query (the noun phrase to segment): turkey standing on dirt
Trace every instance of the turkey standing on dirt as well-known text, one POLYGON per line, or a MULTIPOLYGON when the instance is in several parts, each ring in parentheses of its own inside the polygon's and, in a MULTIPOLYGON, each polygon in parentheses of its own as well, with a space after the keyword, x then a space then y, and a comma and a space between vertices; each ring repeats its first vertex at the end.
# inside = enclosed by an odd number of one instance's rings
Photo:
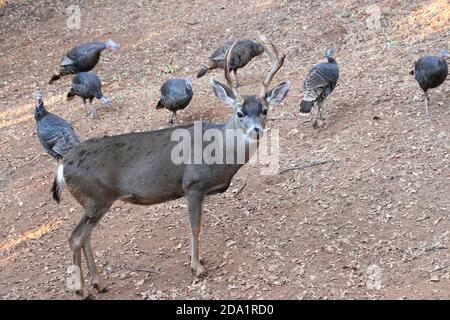
POLYGON ((239 85, 237 75, 237 69, 241 68, 248 64, 254 57, 261 55, 264 51, 264 47, 256 41, 243 39, 239 39, 237 40, 230 40, 225 43, 224 46, 218 49, 212 53, 208 60, 207 66, 203 66, 199 71, 197 75, 197 78, 201 77, 206 74, 209 70, 219 68, 223 69, 224 65, 224 58, 227 51, 233 44, 236 41, 237 41, 235 45, 231 54, 230 68, 234 73, 236 80, 237 87, 239 85))
POLYGON ((415 75, 415 78, 419 84, 424 93, 425 109, 427 118, 430 116, 428 109, 428 105, 430 100, 428 93, 429 89, 438 87, 447 79, 448 71, 448 66, 446 61, 450 56, 449 51, 442 49, 439 57, 435 56, 425 56, 421 58, 415 62, 415 69, 410 72, 410 74, 415 75))
POLYGON ((176 112, 187 107, 193 97, 192 83, 192 79, 188 78, 176 78, 167 80, 162 86, 160 90, 160 99, 155 109, 160 109, 165 108, 173 113, 170 120, 169 119, 169 124, 173 125, 176 117, 176 112))
POLYGON ((56 115, 47 111, 44 106, 44 103, 42 99, 42 95, 37 95, 36 99, 37 101, 35 108, 35 116, 37 132, 38 137, 41 144, 47 152, 49 154, 56 159, 60 160, 68 150, 80 142, 71 125, 67 121, 56 115))
POLYGON ((62 77, 69 74, 76 74, 80 72, 86 72, 91 70, 95 67, 99 60, 102 51, 107 48, 112 50, 117 51, 120 46, 110 39, 104 42, 91 42, 83 44, 72 49, 63 57, 60 63, 60 69, 59 74, 53 76, 49 83, 51 84, 62 77))
POLYGON ((323 121, 323 116, 321 112, 321 107, 325 99, 334 89, 339 78, 339 67, 335 59, 332 57, 335 52, 334 47, 326 51, 326 57, 328 61, 327 63, 319 63, 312 68, 308 74, 304 82, 304 96, 300 106, 300 113, 309 113, 316 102, 318 107, 316 118, 313 124, 314 128, 317 128, 318 120, 319 116, 323 121))
MULTIPOLYGON (((100 99, 107 107, 111 104, 110 100, 103 95, 101 87, 102 86, 101 82, 99 78, 95 73, 91 72, 82 72, 77 74, 73 79, 72 87, 70 91, 67 95, 67 99, 68 101, 72 100, 75 96, 80 96, 83 100, 84 105, 87 112, 86 100, 89 99, 91 105, 94 98, 100 99)), ((97 117, 97 111, 95 107, 90 114, 92 118, 97 117)))

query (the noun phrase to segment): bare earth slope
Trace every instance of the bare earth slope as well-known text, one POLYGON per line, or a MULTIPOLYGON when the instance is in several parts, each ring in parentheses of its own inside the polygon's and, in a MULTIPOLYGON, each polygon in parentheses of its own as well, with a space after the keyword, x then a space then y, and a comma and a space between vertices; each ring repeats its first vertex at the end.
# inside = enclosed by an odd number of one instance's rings
MULTIPOLYGON (((260 33, 268 34, 287 54, 286 64, 273 82, 290 79, 294 85, 284 104, 271 110, 268 127, 280 130, 282 168, 329 160, 334 162, 272 176, 260 176, 260 165, 246 165, 235 178, 227 193, 210 197, 205 206, 201 239, 201 250, 209 276, 198 281, 191 275, 188 265, 189 230, 184 199, 150 207, 134 206, 117 202, 94 232, 92 243, 101 272, 112 291, 96 297, 100 299, 185 298, 265 299, 408 298, 449 298, 450 164, 450 81, 431 92, 431 121, 424 116, 420 89, 409 72, 418 57, 450 47, 450 6, 447 0, 423 1, 282 1, 276 0, 254 1, 131 1, 125 5, 112 1, 81 1, 81 30, 66 27, 68 1, 0 1, 0 297, 10 299, 75 298, 65 286, 66 268, 72 263, 67 236, 81 216, 81 208, 65 190, 60 206, 51 200, 50 188, 57 164, 42 149, 36 137, 31 94, 43 89, 48 108, 68 120, 83 139, 133 131, 143 131, 165 127, 169 114, 155 109, 160 85, 170 76, 194 76, 208 54, 230 36, 253 37, 260 33), (70 86, 70 76, 51 86, 47 84, 63 53, 80 42, 111 38, 122 45, 118 53, 105 52, 95 70, 104 81, 104 94, 114 100, 110 110, 101 109, 101 120, 91 120, 86 116, 81 100, 64 101, 70 86), (338 86, 325 104, 326 125, 314 131, 306 118, 298 115, 304 76, 330 46, 336 47, 341 76, 338 86), (382 10, 380 24, 371 29, 370 18, 374 3, 382 10)), ((195 120, 225 121, 230 111, 215 99, 207 77, 194 80, 194 100, 178 118, 185 123, 195 120)), ((258 83, 269 66, 269 59, 264 56, 253 61, 239 73, 243 92, 256 92, 258 83)), ((219 80, 224 76, 217 71, 210 75, 219 80)))

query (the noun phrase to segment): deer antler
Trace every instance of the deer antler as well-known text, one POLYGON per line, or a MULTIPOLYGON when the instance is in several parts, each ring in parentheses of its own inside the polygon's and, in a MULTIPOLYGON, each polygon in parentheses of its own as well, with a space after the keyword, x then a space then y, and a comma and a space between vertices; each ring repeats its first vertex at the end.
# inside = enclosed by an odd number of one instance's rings
POLYGON ((243 99, 239 94, 236 86, 233 85, 233 82, 230 75, 230 69, 231 53, 234 47, 237 42, 237 39, 227 51, 224 58, 224 63, 225 61, 224 68, 224 75, 228 85, 232 91, 235 97, 237 102, 242 105, 243 99))
POLYGON ((265 50, 270 56, 272 62, 272 66, 270 71, 262 83, 261 88, 261 94, 260 92, 261 97, 265 97, 266 93, 268 92, 268 88, 272 80, 275 75, 279 70, 283 64, 285 59, 285 54, 280 52, 278 48, 270 41, 269 41, 265 35, 259 35, 259 43, 263 46, 265 50))

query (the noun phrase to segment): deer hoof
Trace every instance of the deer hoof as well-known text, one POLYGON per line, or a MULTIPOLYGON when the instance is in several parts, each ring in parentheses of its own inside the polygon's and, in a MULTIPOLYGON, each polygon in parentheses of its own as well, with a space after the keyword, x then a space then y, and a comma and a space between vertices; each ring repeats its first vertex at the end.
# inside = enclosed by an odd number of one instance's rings
POLYGON ((82 288, 84 289, 75 290, 75 294, 80 297, 80 298, 84 300, 88 300, 92 298, 87 289, 86 288, 82 288))
POLYGON ((110 289, 104 285, 100 282, 93 282, 92 285, 95 290, 99 293, 105 293, 109 291, 110 289))

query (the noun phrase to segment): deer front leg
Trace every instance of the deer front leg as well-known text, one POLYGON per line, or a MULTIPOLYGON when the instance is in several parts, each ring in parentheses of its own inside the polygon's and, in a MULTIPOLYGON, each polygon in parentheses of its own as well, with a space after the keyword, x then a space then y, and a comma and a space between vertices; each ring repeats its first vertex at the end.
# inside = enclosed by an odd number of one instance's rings
POLYGON ((200 233, 201 227, 201 214, 204 197, 203 195, 196 193, 187 195, 188 207, 188 212, 191 229, 191 269, 195 276, 200 277, 204 276, 206 273, 206 271, 200 262, 199 253, 199 242, 198 238, 200 233))

